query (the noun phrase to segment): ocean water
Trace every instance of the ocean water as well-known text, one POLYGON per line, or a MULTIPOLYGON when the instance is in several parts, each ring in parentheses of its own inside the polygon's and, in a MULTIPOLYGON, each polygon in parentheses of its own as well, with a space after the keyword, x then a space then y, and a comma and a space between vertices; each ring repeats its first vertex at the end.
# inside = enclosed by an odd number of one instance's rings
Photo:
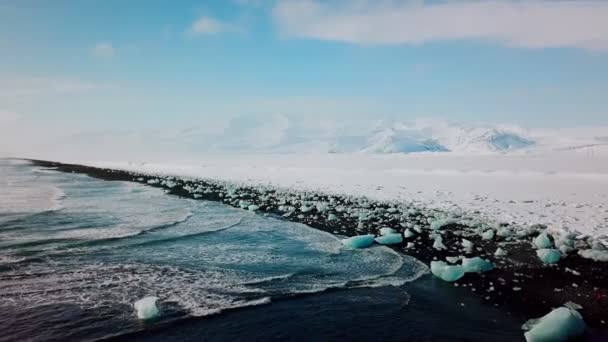
MULTIPOLYGON (((0 340, 93 340, 103 338, 161 340, 205 340, 332 339, 369 340, 378 335, 371 330, 357 331, 366 325, 380 327, 391 317, 398 322, 424 321, 424 315, 429 316, 429 322, 413 327, 421 341, 449 335, 434 335, 435 324, 441 324, 434 307, 439 297, 432 292, 443 291, 426 276, 427 268, 416 260, 380 246, 361 250, 345 250, 336 236, 298 224, 210 202, 190 200, 167 195, 162 190, 130 183, 102 181, 82 175, 62 173, 33 166, 26 162, 14 160, 0 160, 0 332, 0 340), (159 318, 144 322, 137 319, 132 303, 146 296, 156 296, 161 313, 159 318), (428 299, 431 303, 408 313, 411 300, 416 293, 421 294, 413 308, 428 299), (304 335, 297 333, 315 326, 319 327, 304 335), (373 320, 382 316, 382 323, 373 320)), ((469 329, 471 338, 487 336, 512 337, 515 324, 494 311, 486 313, 481 305, 472 303, 473 313, 451 321, 453 337, 462 337, 462 329, 469 329), (490 324, 493 328, 477 327, 477 319, 490 324)), ((401 340, 407 336, 403 324, 387 335, 401 340)))

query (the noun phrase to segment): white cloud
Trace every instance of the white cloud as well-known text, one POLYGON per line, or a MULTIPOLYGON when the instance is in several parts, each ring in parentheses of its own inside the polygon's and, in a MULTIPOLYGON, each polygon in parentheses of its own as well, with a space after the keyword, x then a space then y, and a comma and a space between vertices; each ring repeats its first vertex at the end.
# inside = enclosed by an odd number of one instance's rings
POLYGON ((383 1, 323 2, 315 0, 297 0, 277 3, 273 10, 273 18, 283 36, 347 42, 366 45, 383 44, 417 44, 431 41, 462 40, 475 40, 496 41, 512 47, 531 48, 546 48, 563 47, 593 50, 608 50, 608 1, 582 0, 578 1, 556 0, 494 0, 484 1, 458 0, 433 2, 420 0, 407 1, 383 1))
POLYGON ((114 49, 111 43, 100 43, 96 44, 93 50, 93 54, 97 57, 106 58, 110 58, 114 56, 114 49))
POLYGON ((240 28, 230 23, 223 22, 208 16, 201 16, 192 24, 187 33, 195 35, 215 35, 228 32, 236 32, 240 31, 240 28))

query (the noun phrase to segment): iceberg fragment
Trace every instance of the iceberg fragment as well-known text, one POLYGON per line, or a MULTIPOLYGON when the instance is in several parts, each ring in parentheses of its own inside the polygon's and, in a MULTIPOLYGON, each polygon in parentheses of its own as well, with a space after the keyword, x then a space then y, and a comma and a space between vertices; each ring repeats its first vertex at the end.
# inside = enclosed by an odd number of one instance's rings
POLYGON ((496 256, 504 256, 508 255, 507 251, 506 251, 503 249, 499 247, 498 247, 494 254, 496 256))
POLYGON ((364 248, 368 247, 372 245, 374 241, 374 236, 370 234, 368 235, 364 235, 356 236, 346 239, 342 239, 342 244, 347 247, 354 248, 364 248))
POLYGON ((552 247, 552 243, 547 234, 547 233, 544 232, 540 234, 534 239, 534 243, 538 249, 543 249, 550 248, 552 247))
POLYGON ((447 247, 443 244, 441 236, 437 236, 434 241, 433 246, 433 248, 439 250, 443 249, 447 249, 447 247))
POLYGON ((524 335, 527 342, 545 342, 564 341, 581 335, 585 332, 586 326, 582 317, 578 311, 565 307, 559 307, 546 315, 538 319, 534 319, 530 320, 524 324, 524 329, 528 331, 524 335))
POLYGON ((448 265, 442 261, 431 261, 431 270, 432 274, 441 279, 447 282, 453 282, 459 279, 464 276, 465 272, 462 266, 458 265, 448 265))
POLYGON ((468 258, 464 257, 462 261, 462 266, 467 273, 480 273, 489 271, 493 269, 493 265, 490 261, 483 259, 479 257, 468 258))
POLYGON ((401 234, 399 233, 390 233, 392 234, 387 234, 376 238, 375 241, 380 244, 387 245, 398 244, 403 242, 403 238, 401 234))
POLYGON ((473 242, 470 241, 466 239, 462 239, 462 247, 467 250, 472 250, 473 246, 474 246, 473 242))
POLYGON ((259 206, 255 205, 249 205, 248 208, 249 211, 257 211, 259 208, 259 206))
POLYGON ((446 219, 434 220, 430 222, 430 225, 431 229, 436 230, 438 230, 446 226, 457 223, 456 219, 452 218, 448 218, 446 219))
POLYGON ((328 221, 335 221, 337 220, 337 216, 333 214, 329 214, 327 218, 328 221))
POLYGON ((379 232, 380 232, 380 236, 381 235, 396 234, 397 232, 397 231, 391 228, 384 227, 386 228, 381 228, 379 232))
POLYGON ((584 258, 591 259, 595 261, 604 262, 608 262, 608 251, 604 251, 591 249, 586 249, 584 250, 580 250, 579 249, 578 254, 584 258))
POLYGON ((156 317, 159 313, 158 309, 156 306, 157 297, 150 296, 139 300, 134 303, 134 307, 137 312, 137 317, 140 319, 147 320, 156 317))
POLYGON ((487 231, 481 234, 483 240, 492 240, 494 237, 494 231, 490 229, 490 230, 487 231))
POLYGON ((537 255, 542 262, 546 264, 552 264, 557 262, 560 260, 561 254, 559 250, 547 248, 543 248, 545 249, 538 249, 537 251, 537 255))
POLYGON ((406 229, 403 234, 405 238, 409 238, 414 236, 416 234, 414 233, 409 229, 406 229))

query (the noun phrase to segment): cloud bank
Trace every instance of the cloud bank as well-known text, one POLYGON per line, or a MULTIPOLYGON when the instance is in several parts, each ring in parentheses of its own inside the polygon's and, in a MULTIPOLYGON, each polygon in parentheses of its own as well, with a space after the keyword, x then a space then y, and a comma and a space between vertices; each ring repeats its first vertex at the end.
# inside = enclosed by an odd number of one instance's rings
POLYGON ((505 0, 476 1, 468 0, 438 1, 343 1, 296 0, 277 3, 272 12, 274 20, 282 36, 335 41, 366 45, 407 44, 419 44, 427 42, 464 40, 497 42, 511 47, 528 48, 575 48, 598 51, 608 51, 608 1, 582 0, 578 1, 556 0, 531 0, 527 1, 505 0))

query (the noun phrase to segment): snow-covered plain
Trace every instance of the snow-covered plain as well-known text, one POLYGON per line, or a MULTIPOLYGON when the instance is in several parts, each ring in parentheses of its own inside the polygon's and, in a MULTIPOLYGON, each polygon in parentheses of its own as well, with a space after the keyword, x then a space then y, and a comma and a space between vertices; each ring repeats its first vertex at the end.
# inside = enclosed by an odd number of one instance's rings
POLYGON ((567 231, 597 236, 608 235, 608 149, 595 147, 552 152, 517 154, 466 154, 444 153, 384 154, 283 154, 279 155, 257 154, 232 155, 204 154, 196 158, 156 162, 76 162, 86 165, 165 175, 223 180, 250 185, 269 185, 284 188, 361 196, 382 200, 397 200, 428 208, 457 212, 477 213, 480 217, 492 221, 511 223, 521 227, 536 224, 547 224, 549 231, 567 231))

